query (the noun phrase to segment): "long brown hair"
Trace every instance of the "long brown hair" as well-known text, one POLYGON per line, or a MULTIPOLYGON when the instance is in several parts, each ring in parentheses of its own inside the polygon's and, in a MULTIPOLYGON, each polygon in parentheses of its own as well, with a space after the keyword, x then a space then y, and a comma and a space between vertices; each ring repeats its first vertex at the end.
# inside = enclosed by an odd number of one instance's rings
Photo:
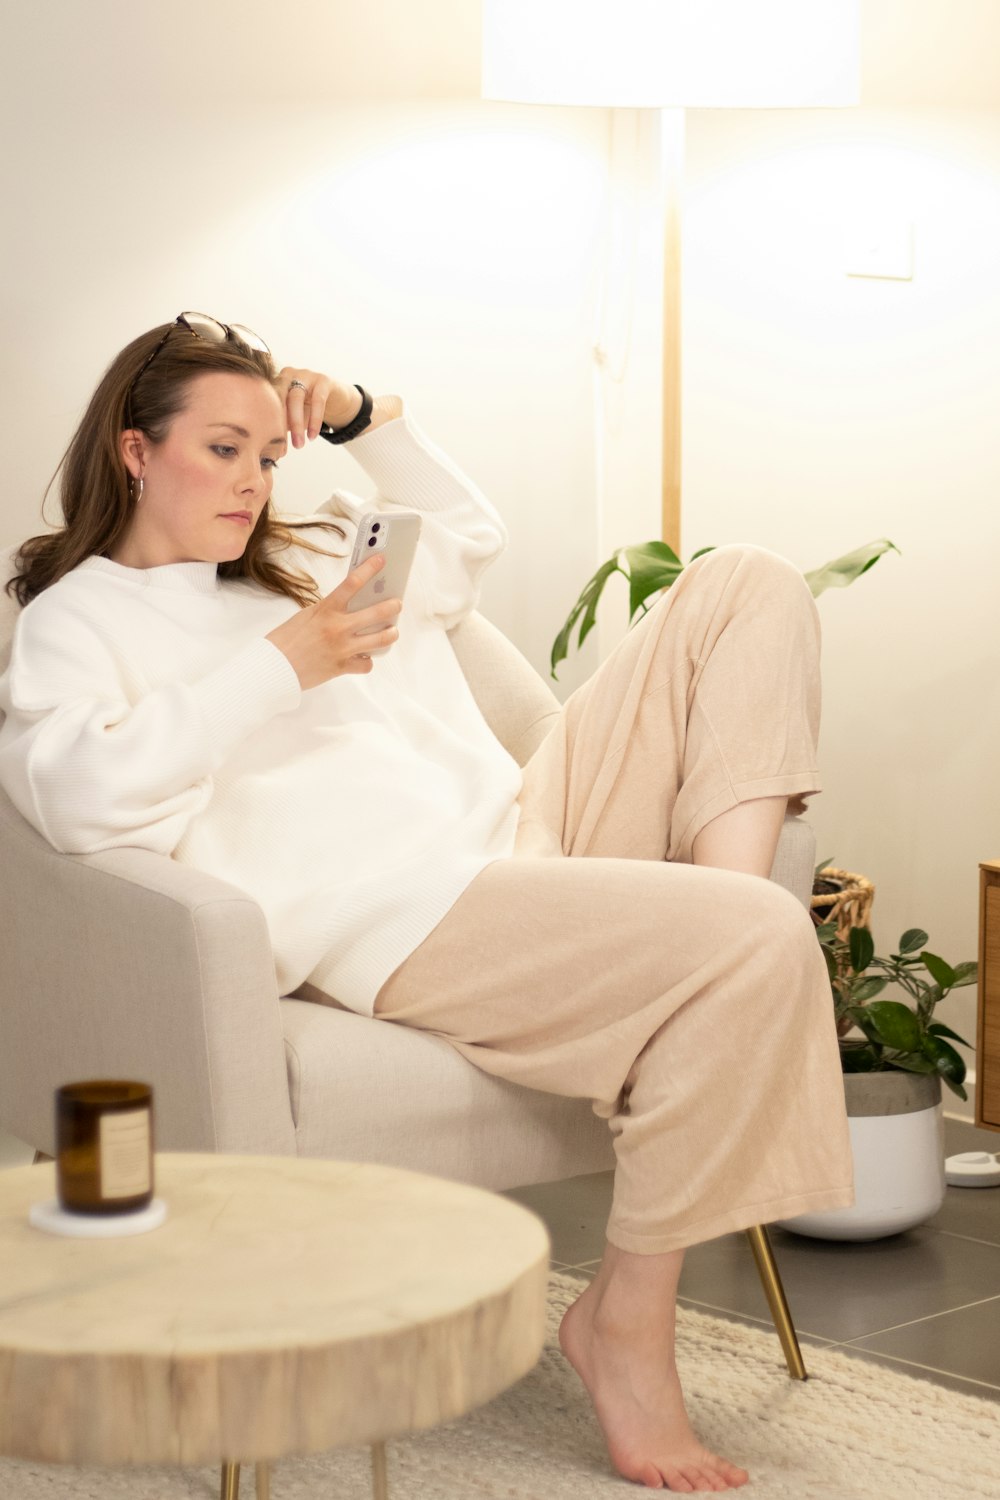
MULTIPOLYGON (((129 526, 135 506, 129 474, 120 451, 120 433, 134 426, 153 444, 164 441, 173 418, 183 409, 189 384, 203 373, 222 371, 274 383, 277 375, 270 356, 235 339, 219 344, 194 335, 181 325, 161 325, 137 337, 116 356, 102 378, 42 500, 60 477, 60 497, 65 524, 60 530, 27 539, 15 556, 17 572, 5 588, 23 606, 90 556, 111 553, 129 526), (166 342, 144 370, 143 365, 166 334, 166 342)), ((300 526, 319 526, 345 538, 343 529, 331 521, 282 522, 275 517, 270 500, 259 517, 241 558, 220 563, 217 571, 222 579, 250 578, 271 592, 288 596, 302 606, 319 600, 319 590, 310 575, 285 569, 273 559, 294 543, 316 553, 326 549, 293 534, 300 526)))

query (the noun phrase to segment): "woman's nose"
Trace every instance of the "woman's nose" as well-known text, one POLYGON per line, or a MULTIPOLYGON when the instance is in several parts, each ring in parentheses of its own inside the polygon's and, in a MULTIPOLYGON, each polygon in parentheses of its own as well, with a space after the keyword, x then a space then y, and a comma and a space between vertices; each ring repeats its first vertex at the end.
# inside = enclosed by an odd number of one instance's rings
POLYGON ((269 481, 269 473, 263 469, 262 465, 256 460, 251 460, 240 477, 241 487, 245 492, 258 492, 266 487, 269 481))

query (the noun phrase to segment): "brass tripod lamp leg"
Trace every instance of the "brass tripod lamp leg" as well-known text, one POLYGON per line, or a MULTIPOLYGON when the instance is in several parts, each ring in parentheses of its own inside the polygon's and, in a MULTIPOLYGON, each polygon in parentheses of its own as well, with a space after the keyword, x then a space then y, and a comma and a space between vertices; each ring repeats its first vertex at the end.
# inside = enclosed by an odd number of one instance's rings
POLYGON ((270 1464, 266 1462, 257 1462, 255 1467, 256 1491, 256 1500, 270 1500, 270 1464))
POLYGON ((775 1259, 765 1227, 761 1225, 746 1229, 746 1231, 791 1378, 805 1381, 808 1377, 775 1259))
POLYGON ((220 1496, 222 1500, 238 1500, 239 1495, 240 1467, 239 1463, 224 1461, 222 1466, 220 1496))

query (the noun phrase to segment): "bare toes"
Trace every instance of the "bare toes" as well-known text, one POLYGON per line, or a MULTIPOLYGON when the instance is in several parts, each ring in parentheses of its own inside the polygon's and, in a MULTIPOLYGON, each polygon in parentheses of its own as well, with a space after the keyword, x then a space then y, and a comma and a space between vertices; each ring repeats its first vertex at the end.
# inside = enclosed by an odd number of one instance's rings
POLYGON ((670 1468, 662 1470, 663 1478, 670 1491, 688 1493, 693 1491, 694 1487, 680 1470, 670 1468))
POLYGON ((685 1467, 682 1471, 694 1491, 704 1491, 715 1492, 718 1487, 715 1476, 711 1475, 708 1471, 690 1465, 685 1467))

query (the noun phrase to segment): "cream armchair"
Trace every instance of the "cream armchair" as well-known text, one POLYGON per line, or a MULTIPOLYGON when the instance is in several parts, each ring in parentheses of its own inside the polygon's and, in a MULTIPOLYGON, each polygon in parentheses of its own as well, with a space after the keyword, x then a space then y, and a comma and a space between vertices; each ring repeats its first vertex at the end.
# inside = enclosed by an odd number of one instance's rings
MULTIPOLYGON (((160 1149, 315 1156, 383 1162, 499 1190, 585 1174, 614 1166, 609 1132, 586 1103, 535 1092, 483 1074, 440 1039, 299 998, 278 997, 265 918, 252 898, 220 880, 138 847, 70 857, 55 852, 0 794, 0 1126, 46 1154, 54 1153, 53 1090, 66 1080, 100 1076, 143 1078, 155 1089, 157 1145, 160 1149)), ((545 683, 497 629, 475 614, 451 633, 453 647, 486 719, 518 762, 524 764, 546 733, 559 705, 545 683)), ((816 848, 808 823, 788 817, 771 877, 808 902, 816 848)), ((748 1231, 792 1375, 804 1379, 804 1369, 763 1228, 748 1231)), ((5 593, 0 596, 0 671, 5 666, 18 608, 5 593)), ((0 580, 11 574, 10 554, 0 560, 0 580)))

